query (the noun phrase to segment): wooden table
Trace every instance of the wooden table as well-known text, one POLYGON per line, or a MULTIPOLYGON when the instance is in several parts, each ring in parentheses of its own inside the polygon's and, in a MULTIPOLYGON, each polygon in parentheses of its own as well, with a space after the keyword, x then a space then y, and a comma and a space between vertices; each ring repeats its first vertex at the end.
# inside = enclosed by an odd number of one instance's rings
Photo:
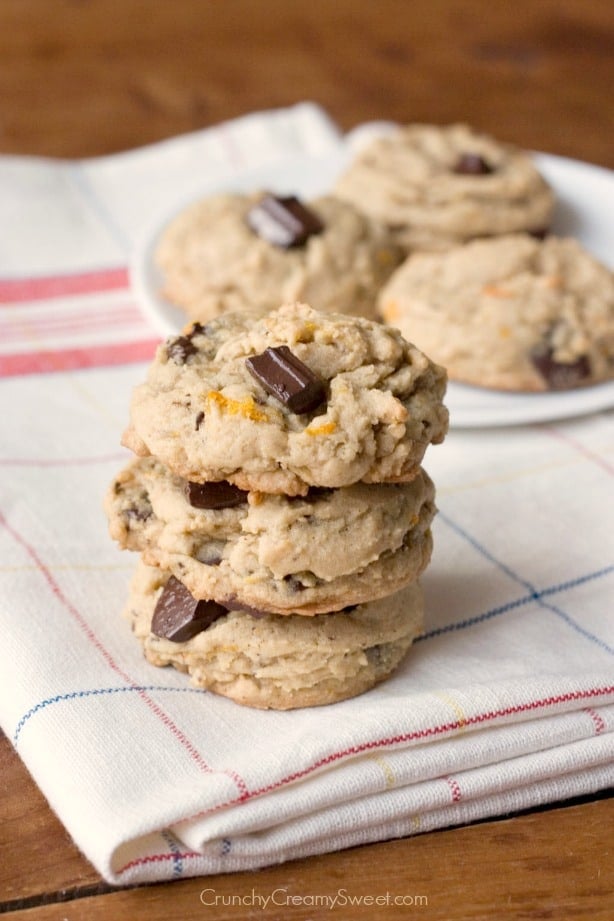
MULTIPOLYGON (((457 0, 159 0, 0 0, 0 153, 80 157, 122 150, 200 128, 246 112, 310 99, 322 104, 343 129, 373 118, 443 122, 461 119, 523 146, 578 158, 614 168, 614 9, 610 0, 457 0)), ((609 921, 614 917, 614 878, 611 853, 614 842, 614 801, 603 794, 589 801, 299 861, 265 870, 113 892, 77 851, 5 739, 0 744, 3 819, 0 844, 0 909, 16 919, 112 921, 204 918, 379 919, 420 916, 433 921, 504 918, 609 921), (344 886, 357 896, 389 892, 414 898, 413 907, 361 905, 333 911, 308 905, 311 894, 334 893, 344 886), (255 891, 265 895, 284 888, 303 904, 262 910, 222 904, 255 891), (202 890, 216 894, 218 907, 203 905, 202 890)))

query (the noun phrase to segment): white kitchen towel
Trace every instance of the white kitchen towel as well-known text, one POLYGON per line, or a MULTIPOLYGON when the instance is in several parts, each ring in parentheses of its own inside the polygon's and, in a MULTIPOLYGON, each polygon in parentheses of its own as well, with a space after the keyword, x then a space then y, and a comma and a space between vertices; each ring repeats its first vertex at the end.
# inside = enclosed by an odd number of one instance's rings
POLYGON ((606 410, 563 421, 501 428, 453 429, 443 445, 428 449, 425 465, 438 487, 434 558, 423 580, 427 602, 426 631, 392 679, 357 699, 317 709, 262 713, 190 687, 184 674, 148 666, 120 613, 135 560, 109 540, 101 496, 128 455, 119 445, 132 388, 141 381, 160 336, 140 311, 129 285, 128 259, 139 236, 160 211, 207 185, 241 183, 256 168, 299 157, 325 169, 345 151, 344 141, 324 112, 309 103, 257 115, 136 151, 88 161, 62 162, 20 157, 0 157, 0 411, 0 612, 4 650, 0 681, 0 724, 78 846, 107 880, 121 884, 260 867, 278 861, 494 816, 607 788, 614 780, 614 567, 613 552, 614 416, 606 410))

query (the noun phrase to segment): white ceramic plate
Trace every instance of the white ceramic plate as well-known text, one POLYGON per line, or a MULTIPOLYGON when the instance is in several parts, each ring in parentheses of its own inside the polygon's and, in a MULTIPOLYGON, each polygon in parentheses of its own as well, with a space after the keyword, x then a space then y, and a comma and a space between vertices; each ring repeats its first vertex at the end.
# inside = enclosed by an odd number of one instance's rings
MULTIPOLYGON (((552 229, 556 233, 575 237, 600 260, 614 268, 612 240, 614 233, 614 172, 593 165, 542 153, 535 153, 534 158, 539 168, 558 196, 552 229)), ((614 382, 565 392, 530 394, 514 394, 450 383, 446 402, 449 408, 452 427, 495 427, 562 419, 614 407, 614 382)), ((362 126, 353 133, 339 152, 325 158, 296 157, 276 162, 264 168, 242 173, 225 182, 203 185, 190 197, 190 201, 221 191, 247 191, 264 188, 279 194, 296 194, 308 198, 325 193, 345 166, 353 148, 372 132, 371 126, 362 126)), ((171 218, 190 202, 177 202, 170 213, 162 214, 145 233, 135 248, 131 262, 131 280, 138 302, 159 333, 165 336, 174 334, 185 325, 185 315, 160 295, 162 281, 154 263, 153 255, 161 234, 171 218)))

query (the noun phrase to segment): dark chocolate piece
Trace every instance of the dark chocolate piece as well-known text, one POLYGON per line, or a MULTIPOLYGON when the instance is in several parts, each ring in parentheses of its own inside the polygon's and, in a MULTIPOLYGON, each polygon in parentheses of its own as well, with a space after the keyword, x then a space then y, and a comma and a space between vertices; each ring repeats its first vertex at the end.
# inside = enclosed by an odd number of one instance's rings
POLYGON ((325 386, 323 381, 294 355, 286 345, 267 349, 262 354, 245 359, 247 368, 265 390, 295 413, 300 414, 312 411, 325 401, 325 386))
POLYGON ((166 346, 167 356, 176 364, 181 365, 185 364, 190 356, 196 354, 197 349, 193 344, 189 336, 179 336, 167 341, 166 346))
POLYGON ((306 495, 300 497, 304 501, 311 503, 315 503, 328 496, 332 496, 334 493, 334 489, 328 487, 314 486, 310 486, 306 495))
POLYGON ((454 173, 465 175, 475 175, 475 176, 491 174, 495 170, 481 155, 473 153, 462 153, 459 157, 454 168, 454 173))
POLYGON ((187 360, 191 355, 195 354, 198 350, 194 345, 192 341, 193 337, 199 334, 206 332, 206 328, 198 322, 194 322, 190 330, 185 334, 168 340, 166 344, 167 356, 177 364, 185 364, 187 360))
POLYGON ((205 415, 203 411, 199 411, 195 419, 195 430, 198 431, 204 419, 205 415))
POLYGON ((298 593, 305 590, 306 586, 295 576, 291 574, 288 574, 283 577, 284 582, 292 593, 298 593))
POLYGON ((304 495, 286 496, 286 501, 291 504, 295 505, 301 503, 313 504, 323 499, 328 495, 332 495, 334 491, 332 488, 325 487, 311 486, 304 495))
POLYGON ((153 514, 153 510, 149 502, 144 502, 141 506, 134 505, 130 506, 123 510, 122 514, 126 522, 135 521, 139 521, 143 522, 148 520, 153 514))
POLYGON ((192 507, 200 509, 218 509, 234 507, 247 502, 247 492, 226 481, 220 481, 200 483, 186 481, 184 488, 185 496, 192 507))
POLYGON ((549 227, 539 228, 533 229, 529 231, 530 236, 538 240, 543 240, 549 235, 550 231, 549 227))
POLYGON ((566 390, 577 386, 590 377, 591 369, 588 357, 584 355, 579 356, 574 362, 564 363, 556 361, 553 356, 554 352, 550 346, 539 346, 532 350, 530 358, 533 365, 548 385, 550 390, 566 390))
POLYGON ((259 237, 280 248, 287 249, 303 245, 310 236, 321 233, 325 228, 318 215, 301 203, 295 196, 281 197, 267 195, 254 205, 247 214, 246 219, 249 226, 259 237))
POLYGON ((386 655, 390 651, 391 644, 379 644, 365 649, 365 653, 368 661, 371 666, 378 667, 382 665, 385 661, 386 655))
POLYGON ((173 642, 186 642, 210 626, 219 618, 228 613, 228 609, 213 601, 195 599, 183 584, 172 575, 166 584, 154 610, 151 626, 151 630, 155 635, 173 642))

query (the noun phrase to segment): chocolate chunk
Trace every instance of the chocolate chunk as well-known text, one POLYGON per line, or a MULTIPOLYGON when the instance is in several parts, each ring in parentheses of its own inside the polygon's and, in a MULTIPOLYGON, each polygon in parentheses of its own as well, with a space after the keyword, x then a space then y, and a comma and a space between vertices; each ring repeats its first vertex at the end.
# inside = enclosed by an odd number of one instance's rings
POLYGON ((194 322, 188 333, 168 340, 166 344, 167 356, 177 364, 185 364, 188 358, 192 355, 196 354, 198 350, 194 345, 192 341, 193 337, 199 334, 206 333, 206 328, 198 322, 194 322))
POLYGON ((125 521, 128 523, 131 521, 139 521, 143 522, 148 520, 153 514, 153 510, 149 502, 145 502, 139 506, 135 505, 127 507, 122 513, 125 521))
POLYGON ((307 494, 300 498, 309 503, 315 503, 328 496, 332 496, 334 493, 334 489, 326 487, 310 486, 308 490, 307 494))
POLYGON ((166 584, 154 610, 151 626, 151 630, 155 635, 173 642, 186 642, 213 624, 214 621, 228 613, 227 608, 213 601, 195 599, 183 584, 172 575, 166 584))
POLYGON ((386 656, 390 649, 390 644, 379 644, 365 649, 365 654, 370 665, 376 668, 384 664, 386 656))
POLYGON ((247 494, 244 490, 224 480, 220 480, 213 483, 193 483, 188 480, 184 487, 185 497, 193 508, 232 508, 236 505, 242 505, 243 502, 247 502, 247 494))
POLYGON ((249 227, 264 240, 280 248, 287 249, 303 245, 310 236, 321 233, 324 227, 319 217, 299 201, 295 196, 281 197, 267 195, 251 208, 246 217, 249 227))
POLYGON ((286 345, 267 349, 262 354, 246 359, 247 368, 266 391, 275 397, 293 412, 299 414, 312 411, 325 401, 325 383, 296 357, 286 345))
POLYGON ((312 486, 308 490, 304 495, 286 496, 286 500, 289 504, 296 505, 302 503, 313 504, 321 500, 334 493, 332 488, 312 486))
POLYGON ((291 574, 288 574, 283 577, 284 582, 292 593, 298 593, 305 590, 306 586, 295 576, 291 574))
POLYGON ((168 356, 175 364, 182 365, 186 363, 189 357, 197 353, 197 349, 193 344, 189 336, 179 336, 167 341, 166 346, 166 351, 168 356))
POLYGON ((481 155, 473 153, 462 153, 459 157, 454 168, 454 173, 465 175, 486 175, 495 172, 493 168, 481 155))
POLYGON ((588 357, 584 355, 579 356, 574 362, 564 363, 556 361, 553 356, 554 352, 550 346, 539 346, 532 350, 530 358, 533 365, 548 385, 550 390, 561 390, 570 389, 577 386, 590 377, 591 370, 588 357))
POLYGON ((204 419, 205 415, 203 411, 199 411, 196 417, 195 422, 195 430, 198 431, 204 419))

